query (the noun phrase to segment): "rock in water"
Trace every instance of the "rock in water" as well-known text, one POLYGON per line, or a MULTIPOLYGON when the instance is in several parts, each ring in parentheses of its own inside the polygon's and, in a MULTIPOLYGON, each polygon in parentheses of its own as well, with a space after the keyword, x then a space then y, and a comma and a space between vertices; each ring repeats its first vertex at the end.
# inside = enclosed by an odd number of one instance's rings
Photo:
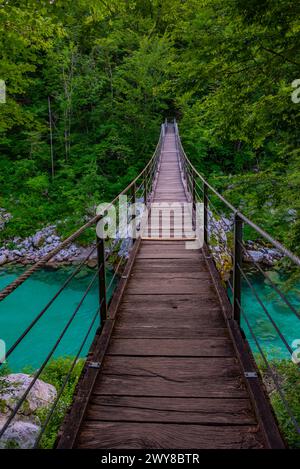
POLYGON ((275 284, 280 284, 281 282, 280 274, 278 272, 274 271, 266 271, 267 277, 271 280, 265 279, 265 283, 268 284, 274 283, 275 284))

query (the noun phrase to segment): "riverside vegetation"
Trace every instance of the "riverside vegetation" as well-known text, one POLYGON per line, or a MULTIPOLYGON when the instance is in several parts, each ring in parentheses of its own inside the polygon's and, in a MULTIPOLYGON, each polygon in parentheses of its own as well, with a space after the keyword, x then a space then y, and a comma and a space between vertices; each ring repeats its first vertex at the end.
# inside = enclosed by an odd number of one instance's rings
MULTIPOLYGON (((74 391, 84 364, 84 359, 79 359, 76 363, 73 369, 56 407, 52 417, 39 443, 39 447, 46 449, 52 448, 55 444, 60 426, 67 411, 72 401, 74 391)), ((56 398, 55 394, 48 405, 43 405, 38 401, 32 412, 29 412, 30 408, 28 401, 33 394, 34 397, 35 384, 33 390, 18 413, 21 422, 28 423, 34 426, 34 434, 29 433, 26 429, 19 429, 18 438, 13 438, 6 442, 6 448, 18 448, 20 444, 20 437, 24 436, 27 437, 27 444, 33 444, 48 415, 51 403, 56 398)), ((40 377, 45 386, 52 385, 58 394, 63 385, 74 359, 70 357, 62 357, 53 360, 46 366, 40 377)), ((18 375, 11 375, 8 367, 2 367, 0 370, 0 416, 8 417, 5 408, 5 401, 1 399, 2 395, 5 391, 6 384, 5 377, 14 376, 17 378, 15 382, 16 391, 21 383, 18 383, 18 375)), ((29 378, 32 370, 24 369, 25 375, 20 375, 29 378)), ((20 397, 17 392, 16 396, 20 397)))

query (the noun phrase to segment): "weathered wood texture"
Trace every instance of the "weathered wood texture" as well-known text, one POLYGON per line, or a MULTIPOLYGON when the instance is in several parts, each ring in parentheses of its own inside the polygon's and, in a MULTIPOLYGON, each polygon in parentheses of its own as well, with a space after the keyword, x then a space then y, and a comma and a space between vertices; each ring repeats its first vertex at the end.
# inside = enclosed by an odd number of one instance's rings
MULTIPOLYGON (((214 284, 202 251, 186 249, 185 241, 172 241, 154 240, 141 242, 125 291, 118 305, 115 322, 100 371, 95 381, 84 418, 77 436, 75 447, 85 448, 264 448, 267 444, 253 408, 243 370, 230 334, 214 284)), ((154 200, 186 200, 178 163, 174 135, 170 130, 165 139, 154 200)))

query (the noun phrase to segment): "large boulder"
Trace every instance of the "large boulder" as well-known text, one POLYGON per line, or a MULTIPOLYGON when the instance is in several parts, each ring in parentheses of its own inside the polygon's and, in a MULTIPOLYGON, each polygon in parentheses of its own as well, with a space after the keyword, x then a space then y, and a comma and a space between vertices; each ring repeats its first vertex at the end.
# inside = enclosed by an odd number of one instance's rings
POLYGON ((245 260, 259 263, 263 262, 264 258, 264 253, 259 251, 248 250, 247 252, 247 256, 245 260))
MULTIPOLYGON (((0 440, 0 449, 7 449, 11 448, 22 449, 28 449, 33 448, 38 435, 41 428, 39 424, 33 422, 28 419, 26 420, 14 419, 9 426, 3 435, 0 440)), ((0 415, 0 428, 2 428, 6 421, 5 417, 0 415)))
MULTIPOLYGON (((55 387, 40 380, 37 380, 30 391, 25 401, 5 432, 0 441, 0 448, 32 448, 40 430, 40 422, 36 414, 36 410, 47 407, 55 400, 57 393, 55 387)), ((21 373, 17 373, 0 378, 0 430, 4 425, 11 412, 25 392, 32 381, 33 378, 29 375, 21 373)))
MULTIPOLYGON (((13 374, 0 378, 0 400, 2 404, 2 408, 7 409, 14 407, 19 399, 20 399, 30 384, 33 378, 29 375, 21 373, 13 374)), ((55 387, 38 379, 33 386, 28 395, 24 404, 20 410, 23 415, 29 415, 39 408, 46 407, 54 401, 57 393, 55 387)))

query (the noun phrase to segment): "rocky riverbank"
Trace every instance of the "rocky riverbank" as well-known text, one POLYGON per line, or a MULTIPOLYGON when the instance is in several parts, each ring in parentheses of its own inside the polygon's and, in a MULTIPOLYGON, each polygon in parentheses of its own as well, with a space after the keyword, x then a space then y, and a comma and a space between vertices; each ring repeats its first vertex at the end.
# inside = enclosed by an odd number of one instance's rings
MULTIPOLYGON (((10 263, 29 264, 34 263, 38 261, 58 246, 63 241, 57 233, 55 225, 50 225, 36 232, 35 234, 24 239, 18 238, 8 241, 4 245, 0 247, 0 266, 10 263)), ((219 270, 227 272, 231 270, 232 264, 232 257, 231 250, 233 227, 233 219, 223 217, 218 219, 214 217, 212 212, 209 212, 208 223, 208 227, 209 235, 215 240, 211 244, 211 249, 219 270)), ((272 247, 263 246, 256 242, 250 241, 245 242, 245 251, 243 254, 244 261, 251 263, 255 262, 266 266, 271 267, 282 257, 282 253, 278 250, 272 247)), ((72 243, 57 254, 50 260, 49 264, 56 266, 79 262, 86 257, 92 246, 84 247, 72 243)), ((11 215, 2 208, 0 208, 0 230, 4 229, 7 222, 11 219, 11 215)), ((130 246, 130 240, 124 239, 120 249, 119 256, 127 256, 130 246)), ((93 252, 89 260, 91 266, 95 265, 96 252, 93 252)))
MULTIPOLYGON (((4 244, 0 249, 0 266, 9 263, 16 263, 25 264, 34 263, 38 261, 58 246, 62 242, 61 238, 56 234, 56 225, 51 225, 36 232, 35 234, 24 239, 16 238, 4 244)), ((50 264, 66 264, 78 261, 79 262, 86 256, 91 247, 82 247, 72 243, 57 254, 51 259, 50 264)), ((96 253, 91 254, 91 260, 95 259, 96 253)))
MULTIPOLYGON (((230 276, 233 261, 232 256, 234 224, 233 218, 229 218, 223 217, 216 219, 211 211, 208 212, 208 232, 210 240, 210 248, 218 269, 220 272, 223 279, 227 281, 230 276)), ((283 255, 279 250, 272 247, 266 246, 254 241, 249 240, 244 243, 243 261, 249 263, 257 263, 262 265, 262 267, 273 267, 277 261, 281 259, 283 255)))

